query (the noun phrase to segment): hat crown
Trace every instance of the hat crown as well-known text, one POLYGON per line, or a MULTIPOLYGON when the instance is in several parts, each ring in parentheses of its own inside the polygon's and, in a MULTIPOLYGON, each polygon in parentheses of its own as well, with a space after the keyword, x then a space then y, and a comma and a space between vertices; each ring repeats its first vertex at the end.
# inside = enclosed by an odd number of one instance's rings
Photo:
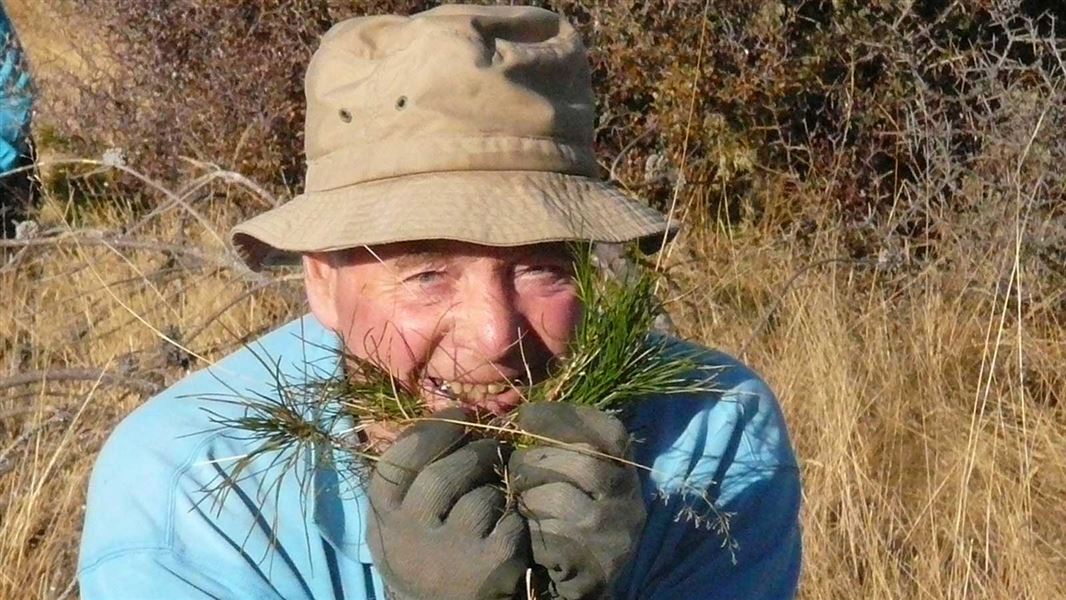
POLYGON ((323 191, 375 180, 419 173, 472 170, 546 171, 589 176, 599 173, 592 149, 595 110, 587 55, 579 35, 565 19, 550 11, 532 7, 446 5, 411 17, 382 16, 354 18, 336 25, 324 36, 306 75, 307 113, 305 148, 308 162, 308 191, 323 191))
POLYGON ((324 37, 309 66, 306 78, 307 114, 305 141, 308 166, 304 193, 235 227, 231 239, 248 266, 255 271, 269 264, 289 264, 301 254, 402 242, 446 239, 487 246, 512 246, 566 241, 639 242, 642 248, 657 249, 673 230, 659 212, 629 198, 599 177, 600 169, 592 149, 595 115, 588 56, 576 30, 559 15, 539 8, 447 5, 408 17, 386 16, 354 18, 336 25, 324 37))

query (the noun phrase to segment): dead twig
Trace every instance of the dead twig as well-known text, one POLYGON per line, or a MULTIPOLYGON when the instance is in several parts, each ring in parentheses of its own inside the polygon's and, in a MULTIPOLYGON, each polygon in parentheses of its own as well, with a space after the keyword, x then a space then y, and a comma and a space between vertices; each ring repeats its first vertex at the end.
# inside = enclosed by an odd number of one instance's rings
POLYGON ((609 181, 613 181, 618 182, 623 185, 626 185, 619 180, 617 173, 618 166, 630 150, 653 134, 658 132, 658 127, 653 127, 648 130, 625 145, 614 158, 609 168, 609 181))
POLYGON ((130 239, 108 231, 91 230, 77 230, 57 235, 19 240, 10 240, 0 239, 0 248, 8 247, 17 248, 66 244, 101 245, 118 249, 155 251, 173 255, 185 256, 206 264, 233 271, 248 279, 258 282, 269 281, 264 275, 251 271, 235 257, 227 253, 222 255, 209 253, 198 248, 152 240, 130 239))
POLYGON ((273 208, 282 204, 280 199, 249 178, 238 172, 225 169, 214 163, 195 159, 182 155, 183 160, 200 168, 208 170, 207 177, 213 179, 220 179, 228 183, 235 184, 242 187, 264 202, 268 208, 273 208))
POLYGON ((162 385, 144 379, 106 372, 102 369, 86 368, 69 368, 32 371, 16 374, 0 379, 0 390, 38 383, 57 382, 98 382, 108 385, 126 387, 133 390, 151 394, 157 393, 162 389, 162 385))
POLYGON ((292 281, 302 280, 302 274, 295 274, 265 281, 260 283, 238 295, 225 305, 200 323, 195 329, 191 330, 185 338, 185 343, 189 344, 209 327, 213 323, 231 309, 242 301, 253 296, 253 295, 266 288, 276 284, 292 281))
MULTIPOLYGON (((35 426, 26 428, 18 437, 4 448, 0 453, 0 476, 14 469, 14 465, 9 459, 10 455, 18 448, 31 439, 40 432, 55 424, 64 423, 70 421, 72 417, 71 412, 64 410, 60 410, 55 412, 42 422, 35 426)), ((0 509, 5 508, 0 505, 0 509)))
POLYGON ((67 585, 61 593, 55 600, 64 600, 72 594, 77 587, 78 581, 76 574, 74 577, 72 577, 67 585))
POLYGON ((166 212, 175 206, 189 208, 193 203, 187 199, 200 190, 205 188, 215 181, 220 180, 227 183, 238 185, 251 192, 252 196, 263 201, 269 209, 277 206, 281 203, 272 195, 254 182, 238 173, 222 169, 216 165, 187 159, 200 168, 211 168, 215 169, 202 175, 186 185, 175 194, 171 195, 169 201, 157 207, 144 216, 136 223, 127 229, 127 233, 131 233, 142 228, 152 219, 166 212))

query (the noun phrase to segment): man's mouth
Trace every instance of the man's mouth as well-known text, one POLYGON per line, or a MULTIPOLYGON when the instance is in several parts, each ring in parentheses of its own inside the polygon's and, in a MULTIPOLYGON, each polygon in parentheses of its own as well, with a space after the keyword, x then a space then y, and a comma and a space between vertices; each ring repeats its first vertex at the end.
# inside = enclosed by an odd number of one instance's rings
POLYGON ((497 415, 504 414, 519 404, 524 396, 524 389, 527 385, 523 379, 512 379, 485 383, 479 382, 457 381, 428 377, 424 381, 423 389, 431 396, 426 400, 432 410, 436 410, 448 406, 458 406, 478 411, 487 411, 497 415))

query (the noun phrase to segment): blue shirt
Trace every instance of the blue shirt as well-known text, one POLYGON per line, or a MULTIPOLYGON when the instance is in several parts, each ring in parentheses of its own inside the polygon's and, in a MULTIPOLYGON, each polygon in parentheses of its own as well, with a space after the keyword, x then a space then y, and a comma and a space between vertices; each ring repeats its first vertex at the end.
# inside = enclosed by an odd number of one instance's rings
POLYGON ((30 77, 21 54, 15 32, 0 0, 0 174, 15 167, 20 156, 26 152, 26 144, 25 137, 28 130, 32 100, 30 85, 30 77))
MULTIPOLYGON (((278 368, 290 383, 336 371, 338 339, 309 316, 287 324, 205 370, 192 374, 130 414, 114 431, 98 458, 91 480, 79 564, 80 592, 86 600, 124 598, 315 598, 384 599, 383 589, 364 538, 366 498, 356 480, 343 474, 321 449, 289 455, 291 474, 278 479, 279 467, 267 457, 250 467, 222 501, 209 491, 227 478, 235 459, 249 452, 250 442, 242 431, 218 427, 211 414, 229 418, 242 414, 242 404, 211 401, 209 397, 274 393, 278 368)), ((703 363, 721 369, 714 384, 722 392, 695 397, 672 396, 639 401, 625 423, 638 440, 635 459, 651 469, 640 471, 649 516, 636 555, 618 583, 616 598, 675 600, 679 598, 792 598, 800 569, 801 542, 798 521, 800 486, 796 463, 777 401, 764 383, 748 369, 727 355, 707 350, 701 353, 703 363)))

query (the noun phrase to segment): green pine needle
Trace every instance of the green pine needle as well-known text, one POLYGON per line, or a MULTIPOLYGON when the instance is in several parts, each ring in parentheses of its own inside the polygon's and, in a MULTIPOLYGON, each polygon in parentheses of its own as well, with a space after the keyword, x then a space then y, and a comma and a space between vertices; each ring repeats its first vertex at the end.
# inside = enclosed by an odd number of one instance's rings
POLYGON ((595 266, 590 247, 574 247, 575 261, 575 279, 585 312, 565 358, 550 378, 530 389, 530 400, 559 401, 590 406, 603 410, 616 410, 633 400, 652 395, 688 394, 711 391, 712 374, 696 376, 702 369, 694 357, 677 349, 668 338, 654 333, 654 321, 662 310, 656 294, 657 274, 639 265, 624 277, 610 277, 595 266))

